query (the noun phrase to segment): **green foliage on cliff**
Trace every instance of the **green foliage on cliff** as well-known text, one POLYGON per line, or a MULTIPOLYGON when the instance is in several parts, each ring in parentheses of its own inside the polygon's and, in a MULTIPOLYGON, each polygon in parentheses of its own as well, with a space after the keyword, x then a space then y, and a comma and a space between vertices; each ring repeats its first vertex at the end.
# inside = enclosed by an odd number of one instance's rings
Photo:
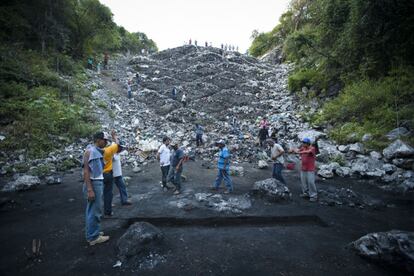
POLYGON ((311 90, 307 97, 329 98, 334 99, 326 102, 318 119, 318 123, 328 123, 334 126, 332 135, 340 141, 351 131, 375 133, 378 138, 386 132, 402 124, 414 128, 413 106, 412 83, 408 85, 406 80, 413 79, 414 53, 414 2, 409 0, 394 1, 388 0, 292 0, 288 11, 282 17, 279 24, 271 32, 261 34, 255 33, 250 52, 253 56, 258 56, 275 47, 282 49, 285 61, 294 62, 296 68, 289 78, 289 88, 294 92, 300 92, 304 86, 311 90), (344 126, 350 131, 343 131, 344 126))

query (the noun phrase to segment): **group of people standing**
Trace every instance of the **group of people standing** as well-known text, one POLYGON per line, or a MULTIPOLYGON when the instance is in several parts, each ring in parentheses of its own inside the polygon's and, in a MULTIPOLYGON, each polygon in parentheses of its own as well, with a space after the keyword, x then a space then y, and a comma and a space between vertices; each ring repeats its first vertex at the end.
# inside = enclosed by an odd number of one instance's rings
MULTIPOLYGON (((91 246, 109 240, 109 236, 105 236, 100 230, 100 223, 103 211, 104 215, 108 217, 113 215, 112 209, 113 189, 114 184, 119 188, 121 205, 131 205, 122 175, 122 171, 119 153, 126 148, 113 131, 111 138, 106 132, 99 132, 94 135, 94 144, 89 145, 86 149, 83 160, 84 192, 87 202, 85 215, 86 219, 86 239, 91 246)), ((189 159, 177 141, 173 141, 168 137, 164 137, 156 155, 161 169, 161 186, 164 191, 172 189, 174 195, 180 194, 182 189, 182 175, 185 162, 189 159)), ((303 138, 301 147, 289 149, 288 152, 299 154, 301 158, 301 171, 300 175, 302 192, 300 196, 314 202, 318 200, 315 179, 316 148, 312 144, 310 138, 303 138)), ((226 194, 233 192, 233 184, 230 174, 230 164, 231 154, 223 139, 214 143, 218 147, 217 176, 211 188, 214 191, 218 191, 221 184, 224 180, 226 194)), ((277 141, 276 137, 266 139, 265 144, 269 146, 273 162, 272 177, 286 184, 282 174, 285 164, 285 150, 277 141)), ((201 125, 196 124, 195 129, 197 147, 202 145, 204 129, 201 125)), ((260 123, 260 128, 264 129, 269 126, 265 117, 260 123)))

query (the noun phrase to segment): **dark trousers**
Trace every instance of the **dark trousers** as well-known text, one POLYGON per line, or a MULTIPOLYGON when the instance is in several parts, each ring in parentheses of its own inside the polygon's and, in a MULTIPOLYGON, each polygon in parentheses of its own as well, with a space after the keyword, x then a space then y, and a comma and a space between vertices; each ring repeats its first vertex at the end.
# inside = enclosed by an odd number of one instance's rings
POLYGON ((272 177, 278 180, 284 184, 286 184, 286 183, 282 175, 282 171, 284 167, 283 164, 279 163, 274 163, 273 166, 272 177))
POLYGON ((202 138, 203 134, 196 134, 196 145, 199 146, 203 143, 202 138))
POLYGON ((113 181, 114 181, 113 177, 112 172, 108 172, 110 173, 104 173, 104 189, 103 193, 104 197, 104 213, 105 215, 109 215, 112 214, 112 209, 113 189, 113 181))
POLYGON ((169 171, 168 178, 168 182, 172 182, 176 189, 176 190, 180 191, 181 189, 181 176, 183 169, 182 165, 181 168, 178 170, 176 170, 175 166, 172 166, 171 164, 169 171))
POLYGON ((168 166, 161 166, 162 176, 162 184, 165 188, 167 185, 167 179, 170 168, 170 165, 166 165, 168 166))
POLYGON ((119 177, 113 177, 114 181, 113 181, 117 187, 118 187, 120 196, 121 204, 123 204, 127 203, 128 199, 128 195, 127 190, 125 184, 125 183, 122 176, 117 176, 119 177))

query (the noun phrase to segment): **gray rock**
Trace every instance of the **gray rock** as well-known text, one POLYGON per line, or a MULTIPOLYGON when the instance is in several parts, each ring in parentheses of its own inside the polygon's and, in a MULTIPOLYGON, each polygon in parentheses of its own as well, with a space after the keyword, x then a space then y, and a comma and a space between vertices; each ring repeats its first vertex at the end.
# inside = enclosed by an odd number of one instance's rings
POLYGON ((383 155, 388 159, 398 158, 400 157, 404 158, 414 156, 414 148, 410 146, 402 141, 398 139, 391 144, 386 148, 383 151, 383 155))
POLYGON ((401 190, 404 192, 414 191, 414 178, 409 178, 411 179, 407 179, 403 181, 400 185, 401 190))
POLYGON ((21 175, 23 176, 18 176, 15 181, 12 181, 8 183, 4 186, 3 191, 7 192, 16 191, 20 191, 32 189, 38 185, 40 184, 40 180, 37 176, 25 175, 21 175))
POLYGON ((322 140, 318 140, 319 154, 317 157, 318 161, 325 163, 327 163, 331 160, 338 157, 339 156, 343 156, 343 154, 338 150, 336 145, 333 143, 329 141, 322 140))
POLYGON ((143 170, 139 167, 134 167, 133 170, 134 173, 139 173, 143 170))
POLYGON ((408 136, 410 134, 409 130, 404 127, 399 127, 392 130, 388 133, 387 132, 386 137, 390 140, 394 140, 398 139, 402 136, 408 136))
POLYGON ((409 159, 403 158, 392 159, 392 163, 398 167, 409 170, 414 170, 414 159, 410 158, 409 159))
POLYGON ((325 164, 321 165, 318 171, 318 175, 324 178, 332 178, 334 175, 334 171, 335 171, 340 168, 340 165, 338 163, 334 162, 333 162, 329 164, 325 164))
POLYGON ((158 228, 151 224, 146 222, 136 222, 130 226, 126 232, 120 237, 117 243, 118 253, 119 257, 124 258, 129 258, 150 251, 154 248, 158 247, 164 238, 163 234, 158 228))
POLYGON ((371 260, 390 265, 406 270, 409 272, 414 272, 414 233, 397 230, 393 230, 388 232, 384 232, 370 233, 351 243, 352 248, 357 251, 359 255, 371 260))
POLYGON ((364 134, 361 139, 362 142, 366 142, 372 140, 373 137, 372 134, 366 133, 368 134, 364 134))
POLYGON ((345 153, 349 151, 349 147, 351 146, 348 145, 339 145, 338 148, 339 151, 343 153, 345 153))
POLYGON ((242 213, 245 210, 251 208, 251 202, 248 196, 244 195, 240 196, 234 196, 224 197, 220 194, 204 193, 195 193, 195 197, 197 201, 203 204, 203 206, 214 210, 218 212, 228 212, 238 214, 242 213))
POLYGON ((233 176, 244 176, 244 168, 240 166, 230 166, 230 175, 233 176))
POLYGON ((289 188, 285 185, 279 181, 273 178, 269 178, 264 180, 255 182, 252 191, 255 194, 263 196, 269 200, 270 201, 275 201, 273 202, 289 200, 291 199, 291 194, 289 188))
POLYGON ((348 167, 342 167, 344 166, 337 168, 335 172, 338 176, 343 177, 349 177, 351 174, 351 169, 348 167))
POLYGON ((387 164, 384 164, 382 169, 386 172, 384 173, 391 174, 397 170, 397 167, 394 165, 386 163, 387 164))
POLYGON ((269 167, 267 166, 269 166, 267 162, 263 160, 259 160, 258 163, 258 168, 261 169, 265 169, 269 167))
POLYGON ((62 182, 61 177, 57 176, 47 176, 45 179, 46 184, 50 185, 54 185, 61 184, 62 182))
POLYGON ((376 151, 372 151, 371 153, 370 151, 370 157, 374 159, 381 159, 382 157, 381 153, 380 153, 376 151))
POLYGON ((353 174, 365 175, 368 170, 368 164, 366 164, 363 160, 359 159, 357 159, 352 163, 351 172, 353 174))
POLYGON ((364 152, 364 147, 362 143, 355 143, 350 145, 349 146, 349 151, 353 151, 354 152, 363 154, 364 152))

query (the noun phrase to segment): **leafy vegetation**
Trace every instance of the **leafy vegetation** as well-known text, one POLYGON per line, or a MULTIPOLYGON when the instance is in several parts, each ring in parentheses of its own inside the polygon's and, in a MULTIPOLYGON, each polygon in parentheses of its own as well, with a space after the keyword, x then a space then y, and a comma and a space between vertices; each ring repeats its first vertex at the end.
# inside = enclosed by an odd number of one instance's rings
POLYGON ((158 51, 156 44, 143 33, 130 33, 113 22, 111 10, 96 0, 61 0, 51 1, 47 0, 31 1, 27 0, 17 1, 6 0, 0 3, 0 91, 0 133, 7 137, 0 144, 0 150, 11 151, 18 149, 27 149, 28 154, 33 157, 40 157, 62 144, 79 137, 84 137, 96 131, 95 118, 91 117, 88 104, 90 95, 82 86, 88 78, 84 71, 86 57, 102 57, 104 52, 138 52, 144 49, 150 52, 158 51))
POLYGON ((250 53, 255 56, 259 56, 274 48, 282 49, 285 60, 296 63, 296 69, 289 77, 289 89, 294 92, 301 91, 304 86, 314 93, 308 93, 308 97, 329 98, 316 118, 318 124, 333 124, 331 136, 341 142, 345 142, 348 136, 352 135, 360 137, 367 132, 375 135, 373 146, 378 147, 385 145, 384 134, 395 127, 403 125, 414 128, 413 96, 414 36, 414 2, 407 0, 398 1, 382 0, 293 0, 287 12, 281 16, 280 23, 272 31, 265 33, 254 32, 250 53))

